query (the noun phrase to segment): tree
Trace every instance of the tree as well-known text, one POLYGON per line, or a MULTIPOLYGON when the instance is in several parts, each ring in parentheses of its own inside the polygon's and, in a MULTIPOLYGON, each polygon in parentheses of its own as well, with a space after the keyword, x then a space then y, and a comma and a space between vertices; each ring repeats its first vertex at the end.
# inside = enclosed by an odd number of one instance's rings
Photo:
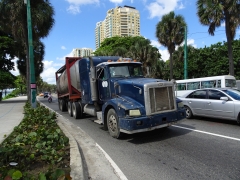
MULTIPOLYGON (((26 63, 26 69, 28 93, 28 97, 30 97, 29 84, 29 64, 28 43, 27 18, 26 7, 22 0, 0 0, 0 14, 1 18, 0 21, 0 25, 3 29, 3 31, 7 32, 11 32, 15 40, 19 42, 24 45, 24 52, 27 60, 26 63)), ((53 20, 54 11, 53 7, 48 0, 31 0, 30 3, 31 7, 32 29, 33 41, 38 42, 42 38, 46 37, 49 33, 54 24, 54 18, 53 20)))
POLYGON ((21 94, 25 94, 27 92, 26 85, 26 80, 24 76, 20 75, 19 74, 16 78, 15 83, 14 81, 16 88, 20 89, 19 90, 20 95, 21 94))
POLYGON ((129 57, 135 60, 137 60, 143 63, 143 68, 145 73, 147 73, 147 69, 149 69, 148 73, 149 71, 151 74, 151 68, 154 67, 161 56, 158 49, 157 48, 152 46, 150 40, 146 39, 145 38, 140 36, 136 36, 132 37, 133 36, 125 37, 116 36, 114 37, 105 39, 102 43, 100 47, 93 53, 96 55, 112 55, 116 56, 129 57))
POLYGON ((12 36, 0 30, 0 70, 7 71, 14 70, 14 62, 11 61, 14 59, 16 47, 14 40, 12 36))
POLYGON ((173 79, 173 61, 172 54, 175 50, 176 46, 182 44, 182 43, 184 39, 184 35, 186 24, 186 23, 184 19, 181 15, 176 15, 175 17, 175 13, 173 11, 163 16, 161 21, 159 22, 158 23, 156 29, 156 36, 159 42, 159 43, 168 48, 168 51, 170 55, 170 79, 173 79))
POLYGON ((13 75, 8 71, 6 71, 0 70, 0 78, 1 76, 0 81, 0 90, 11 88, 14 88, 15 87, 14 82, 16 77, 13 75))
POLYGON ((208 31, 210 35, 214 35, 214 34, 216 27, 220 27, 223 22, 225 22, 225 28, 227 40, 228 47, 229 69, 229 73, 234 76, 234 66, 233 57, 232 46, 232 42, 235 36, 237 27, 239 27, 240 23, 240 16, 239 18, 240 10, 240 1, 238 0, 198 0, 197 3, 197 9, 198 9, 197 13, 201 24, 209 26, 209 27, 208 31))

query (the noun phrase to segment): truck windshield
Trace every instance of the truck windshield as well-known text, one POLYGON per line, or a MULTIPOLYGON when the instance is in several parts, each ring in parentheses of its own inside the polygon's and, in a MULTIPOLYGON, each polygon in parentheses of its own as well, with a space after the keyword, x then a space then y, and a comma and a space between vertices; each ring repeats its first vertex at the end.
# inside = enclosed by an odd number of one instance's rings
POLYGON ((125 65, 123 66, 110 66, 110 73, 111 77, 130 77, 143 76, 143 74, 141 66, 131 65, 127 66, 129 65, 125 65))

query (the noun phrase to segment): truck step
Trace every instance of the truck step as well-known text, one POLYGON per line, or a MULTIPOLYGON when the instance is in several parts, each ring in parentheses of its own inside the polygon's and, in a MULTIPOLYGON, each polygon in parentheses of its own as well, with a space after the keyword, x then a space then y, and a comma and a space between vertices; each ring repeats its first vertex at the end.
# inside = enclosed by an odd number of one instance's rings
POLYGON ((102 125, 102 123, 103 125, 102 120, 94 120, 95 123, 102 125))

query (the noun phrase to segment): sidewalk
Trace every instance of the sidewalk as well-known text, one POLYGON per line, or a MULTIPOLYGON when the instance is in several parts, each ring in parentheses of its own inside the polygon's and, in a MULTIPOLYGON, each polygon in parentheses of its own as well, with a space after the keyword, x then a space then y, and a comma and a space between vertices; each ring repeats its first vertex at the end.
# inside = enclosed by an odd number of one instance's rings
POLYGON ((27 100, 27 96, 21 96, 17 97, 0 101, 0 144, 4 141, 5 137, 6 135, 6 137, 11 134, 15 126, 18 126, 19 124, 22 120, 24 116, 23 111, 23 107, 25 104, 27 100))

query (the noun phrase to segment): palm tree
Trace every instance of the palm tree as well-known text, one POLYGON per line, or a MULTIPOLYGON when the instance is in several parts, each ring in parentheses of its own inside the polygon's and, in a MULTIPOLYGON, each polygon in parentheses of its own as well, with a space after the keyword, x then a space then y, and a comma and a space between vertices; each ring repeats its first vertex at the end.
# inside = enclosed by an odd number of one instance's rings
POLYGON ((143 69, 145 73, 150 72, 152 67, 154 67, 154 66, 157 62, 161 56, 157 48, 153 47, 150 43, 151 43, 149 39, 141 38, 142 39, 137 39, 135 43, 131 46, 130 45, 129 51, 127 55, 143 63, 143 69))
POLYGON ((215 29, 217 27, 221 26, 221 23, 225 22, 225 28, 228 46, 229 68, 229 73, 234 76, 234 66, 232 48, 232 42, 235 36, 237 27, 239 27, 240 23, 240 16, 239 18, 240 10, 240 4, 239 0, 198 0, 197 3, 197 9, 198 9, 197 13, 201 24, 209 26, 209 27, 208 31, 210 35, 214 35, 215 29))
MULTIPOLYGON (((30 98, 29 83, 29 64, 28 45, 27 16, 26 7, 22 0, 0 0, 0 14, 1 18, 0 21, 0 25, 5 32, 10 32, 13 36, 15 40, 24 45, 25 54, 26 58, 26 67, 28 94, 30 98)), ((46 37, 49 33, 54 24, 54 18, 53 20, 54 10, 49 0, 30 0, 31 7, 32 29, 33 41, 37 42, 42 38, 46 37)))
POLYGON ((173 63, 172 54, 175 50, 176 46, 181 44, 182 43, 184 39, 184 35, 186 24, 186 23, 183 17, 180 15, 175 16, 175 14, 173 11, 163 16, 161 21, 159 22, 158 23, 156 29, 156 36, 158 39, 159 43, 168 48, 168 51, 170 55, 170 79, 173 79, 173 63))
MULTIPOLYGON (((34 62, 35 74, 36 78, 39 77, 42 72, 43 72, 44 68, 42 60, 43 60, 45 52, 45 48, 44 44, 40 41, 34 41, 33 45, 34 51, 34 62)), ((17 67, 19 70, 20 74, 26 77, 27 76, 26 71, 26 56, 24 52, 22 52, 21 53, 21 49, 18 49, 19 52, 18 53, 17 67)))

